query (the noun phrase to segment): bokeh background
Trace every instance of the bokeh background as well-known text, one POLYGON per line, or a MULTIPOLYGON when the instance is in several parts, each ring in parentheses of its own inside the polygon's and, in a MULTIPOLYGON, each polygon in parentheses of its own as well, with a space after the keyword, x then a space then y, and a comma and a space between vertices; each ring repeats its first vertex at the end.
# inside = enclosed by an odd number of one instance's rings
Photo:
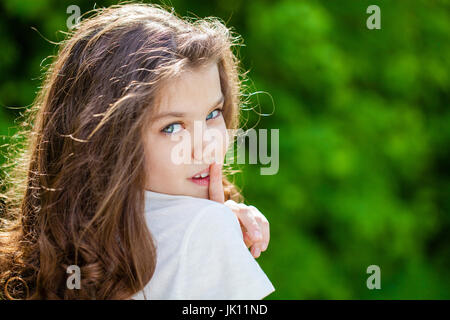
MULTIPOLYGON (((268 250, 257 260, 277 289, 267 299, 450 299, 450 186, 449 182, 450 102, 450 4, 449 0, 385 1, 378 0, 304 1, 212 1, 174 0, 163 2, 182 16, 217 16, 242 37, 245 45, 238 50, 243 69, 250 70, 246 84, 252 110, 244 112, 247 128, 279 129, 280 166, 277 175, 260 176, 260 165, 243 165, 236 179, 243 189, 247 204, 253 204, 263 212, 271 223, 271 240, 268 250), (381 30, 370 30, 366 28, 367 6, 377 4, 381 10, 381 30), (381 268, 381 290, 368 290, 366 268, 373 263, 381 268)), ((41 83, 42 67, 51 62, 57 47, 49 41, 61 41, 67 28, 67 6, 77 4, 83 13, 94 8, 94 1, 8 0, 0 2, 0 131, 3 148, 16 130, 14 120, 32 102, 41 83)), ((95 7, 105 7, 118 1, 95 1, 95 7)))

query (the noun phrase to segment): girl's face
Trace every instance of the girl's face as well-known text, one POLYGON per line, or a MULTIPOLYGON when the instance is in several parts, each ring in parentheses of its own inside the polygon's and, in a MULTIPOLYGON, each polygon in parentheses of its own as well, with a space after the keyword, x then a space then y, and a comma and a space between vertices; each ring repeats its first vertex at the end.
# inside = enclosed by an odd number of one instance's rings
POLYGON ((217 64, 212 63, 197 69, 186 71, 178 78, 169 83, 160 93, 159 108, 152 116, 145 131, 145 145, 146 189, 156 192, 177 195, 186 195, 208 199, 209 179, 191 179, 199 173, 209 173, 209 166, 214 160, 223 161, 228 144, 228 137, 225 122, 220 110, 223 106, 223 98, 217 64))

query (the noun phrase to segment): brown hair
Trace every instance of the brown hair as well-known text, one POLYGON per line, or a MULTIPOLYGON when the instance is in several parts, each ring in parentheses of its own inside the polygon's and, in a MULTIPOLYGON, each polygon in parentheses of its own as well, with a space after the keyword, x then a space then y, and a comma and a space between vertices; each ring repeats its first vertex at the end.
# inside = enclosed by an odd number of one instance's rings
MULTIPOLYGON (((19 154, 15 155, 11 172, 5 175, 0 232, 0 297, 11 299, 129 299, 150 281, 156 265, 156 249, 144 217, 144 157, 142 135, 145 121, 163 83, 188 67, 194 67, 213 62, 218 64, 222 90, 225 98, 223 115, 228 129, 238 129, 242 79, 234 49, 238 39, 217 17, 194 20, 178 17, 160 6, 140 3, 115 5, 108 8, 96 9, 91 17, 82 20, 61 44, 56 60, 48 67, 42 87, 28 112, 22 134, 26 138, 19 154), (68 265, 78 265, 81 271, 81 290, 71 290, 66 287, 68 265)), ((225 199, 242 200, 240 192, 224 175, 225 199)))

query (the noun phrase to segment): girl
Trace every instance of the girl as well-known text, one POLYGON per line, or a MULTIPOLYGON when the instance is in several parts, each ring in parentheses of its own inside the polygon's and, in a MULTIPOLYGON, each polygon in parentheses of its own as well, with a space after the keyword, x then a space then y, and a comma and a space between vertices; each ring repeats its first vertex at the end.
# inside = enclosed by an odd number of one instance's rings
POLYGON ((236 39, 222 23, 213 18, 188 22, 156 5, 126 4, 98 10, 98 14, 81 22, 76 31, 61 47, 56 60, 51 66, 30 115, 35 120, 31 139, 21 158, 26 167, 18 167, 5 199, 5 217, 0 228, 0 287, 3 298, 56 299, 261 299, 275 290, 254 258, 266 249, 269 238, 268 222, 255 207, 239 204, 241 196, 237 188, 222 175, 222 163, 229 139, 227 129, 236 129, 239 121, 240 84, 237 60, 230 49, 236 39), (189 161, 175 164, 174 149, 180 147, 177 138, 194 136, 200 127, 201 139, 183 139, 190 144, 189 161), (208 129, 218 133, 214 139, 205 139, 208 129), (252 231, 260 231, 261 235, 253 235, 252 231))

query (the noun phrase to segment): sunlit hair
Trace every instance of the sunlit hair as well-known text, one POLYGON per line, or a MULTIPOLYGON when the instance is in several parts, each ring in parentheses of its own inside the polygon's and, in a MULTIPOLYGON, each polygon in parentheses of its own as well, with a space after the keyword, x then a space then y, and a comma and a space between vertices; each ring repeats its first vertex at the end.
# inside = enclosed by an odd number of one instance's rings
MULTIPOLYGON (((138 3, 112 6, 91 11, 60 45, 56 58, 45 73, 45 79, 33 105, 27 112, 20 133, 24 139, 19 149, 4 168, 0 231, 0 296, 5 299, 129 299, 149 282, 154 272, 156 263, 156 249, 144 217, 144 156, 143 133, 162 86, 188 68, 193 68, 213 62, 218 64, 222 92, 225 98, 223 114, 227 128, 238 129, 243 74, 239 70, 239 61, 233 49, 238 45, 239 36, 235 35, 217 18, 196 19, 182 18, 160 6, 138 3), (68 289, 66 283, 68 276, 67 267, 75 264, 81 268, 81 289, 68 289)), ((224 173, 225 199, 241 200, 240 192, 224 173)))

